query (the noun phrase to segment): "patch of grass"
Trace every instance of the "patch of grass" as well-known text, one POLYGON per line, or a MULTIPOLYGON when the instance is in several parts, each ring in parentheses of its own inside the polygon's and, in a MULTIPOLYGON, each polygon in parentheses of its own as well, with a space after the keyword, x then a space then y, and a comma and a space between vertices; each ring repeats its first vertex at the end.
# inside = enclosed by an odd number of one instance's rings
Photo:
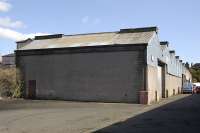
POLYGON ((17 69, 15 68, 0 68, 0 96, 5 97, 11 97, 20 98, 22 95, 22 83, 17 76, 17 69))

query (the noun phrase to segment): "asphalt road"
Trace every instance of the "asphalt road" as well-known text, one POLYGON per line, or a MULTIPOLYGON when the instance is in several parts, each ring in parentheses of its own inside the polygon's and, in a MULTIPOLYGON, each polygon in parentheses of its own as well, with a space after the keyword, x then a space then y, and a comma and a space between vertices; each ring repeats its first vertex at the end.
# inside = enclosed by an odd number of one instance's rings
POLYGON ((58 101, 20 100, 0 100, 0 133, 86 133, 90 132, 111 133, 141 132, 152 131, 160 132, 183 131, 189 131, 189 127, 193 128, 195 129, 190 129, 193 131, 200 127, 199 123, 200 119, 198 115, 200 108, 200 95, 179 95, 163 100, 159 103, 148 106, 148 105, 131 104, 107 103, 95 103, 58 101))
POLYGON ((173 102, 152 110, 133 117, 128 119, 125 121, 116 123, 112 125, 106 127, 102 129, 96 131, 95 133, 148 133, 200 133, 200 96, 199 94, 195 94, 173 102))

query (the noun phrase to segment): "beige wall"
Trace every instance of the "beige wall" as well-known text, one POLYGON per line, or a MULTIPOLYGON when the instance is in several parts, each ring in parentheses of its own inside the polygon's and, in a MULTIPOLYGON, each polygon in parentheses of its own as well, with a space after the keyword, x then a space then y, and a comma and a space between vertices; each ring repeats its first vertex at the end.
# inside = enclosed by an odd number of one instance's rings
POLYGON ((166 80, 165 81, 166 85, 165 83, 166 91, 168 90, 168 96, 171 96, 175 94, 179 94, 177 93, 181 90, 182 84, 182 78, 180 77, 174 76, 167 73, 166 76, 166 80))
MULTIPOLYGON (((148 87, 147 86, 148 92, 148 101, 149 99, 148 103, 151 103, 156 101, 156 90, 157 92, 157 101, 159 101, 162 97, 162 88, 159 87, 158 78, 158 68, 153 66, 148 65, 147 70, 148 68, 148 77, 147 81, 148 87)), ((175 94, 175 95, 178 94, 179 91, 181 91, 182 83, 182 78, 180 77, 174 76, 167 73, 165 75, 165 91, 168 90, 168 97, 169 97, 175 94)))
POLYGON ((148 88, 148 95, 149 103, 151 103, 155 101, 156 101, 156 90, 157 92, 157 98, 158 102, 160 100, 162 96, 161 94, 162 90, 159 88, 158 77, 157 79, 158 72, 157 67, 152 66, 148 65, 147 70, 148 68, 148 78, 147 80, 148 86, 147 90, 148 88))

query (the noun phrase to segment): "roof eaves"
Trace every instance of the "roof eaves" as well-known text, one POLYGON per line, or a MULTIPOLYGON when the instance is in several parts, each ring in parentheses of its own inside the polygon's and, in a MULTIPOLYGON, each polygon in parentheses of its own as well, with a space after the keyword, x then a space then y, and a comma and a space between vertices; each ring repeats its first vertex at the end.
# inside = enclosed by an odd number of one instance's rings
POLYGON ((170 50, 169 53, 171 54, 175 54, 175 50, 170 50))
POLYGON ((161 40, 160 45, 164 46, 162 45, 166 46, 165 45, 168 47, 169 46, 169 42, 167 41, 162 41, 161 40))
POLYGON ((154 26, 155 27, 150 27, 136 28, 130 28, 124 29, 120 29, 119 33, 136 33, 143 32, 147 32, 156 31, 154 32, 158 33, 158 27, 154 26))
POLYGON ((92 48, 97 47, 95 48, 100 47, 112 47, 123 46, 121 47, 125 46, 124 47, 133 45, 131 46, 145 46, 146 45, 147 47, 148 43, 138 43, 136 44, 117 44, 103 45, 88 46, 73 47, 67 47, 53 48, 48 48, 34 49, 19 49, 15 50, 15 52, 18 51, 36 51, 51 50, 67 49, 80 48, 78 49, 83 48, 90 48, 88 47, 92 48))
POLYGON ((175 56, 177 60, 178 58, 179 60, 179 56, 175 56))
POLYGON ((45 35, 39 36, 35 36, 35 40, 41 40, 50 39, 61 38, 65 35, 63 34, 54 34, 50 35, 45 35))

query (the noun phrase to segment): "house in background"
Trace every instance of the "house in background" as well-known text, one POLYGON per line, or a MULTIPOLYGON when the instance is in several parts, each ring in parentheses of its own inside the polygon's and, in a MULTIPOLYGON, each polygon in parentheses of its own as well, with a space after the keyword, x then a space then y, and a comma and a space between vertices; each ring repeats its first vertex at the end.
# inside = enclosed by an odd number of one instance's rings
POLYGON ((0 67, 2 64, 2 57, 0 53, 0 67))
POLYGON ((5 55, 2 56, 2 66, 10 67, 14 67, 15 65, 15 54, 13 53, 5 55))
POLYGON ((158 27, 146 27, 144 28, 124 29, 114 32, 110 32, 70 35, 66 35, 60 34, 44 36, 36 36, 34 40, 29 39, 21 42, 17 42, 18 48, 16 51, 16 64, 21 73, 21 77, 24 82, 24 96, 28 98, 49 99, 57 99, 83 101, 110 102, 137 103, 148 104, 179 93, 184 81, 182 78, 188 76, 188 79, 191 79, 191 75, 187 74, 188 71, 179 59, 179 58, 175 56, 175 50, 171 51, 169 48, 169 44, 167 41, 161 42, 158 37, 158 27))

